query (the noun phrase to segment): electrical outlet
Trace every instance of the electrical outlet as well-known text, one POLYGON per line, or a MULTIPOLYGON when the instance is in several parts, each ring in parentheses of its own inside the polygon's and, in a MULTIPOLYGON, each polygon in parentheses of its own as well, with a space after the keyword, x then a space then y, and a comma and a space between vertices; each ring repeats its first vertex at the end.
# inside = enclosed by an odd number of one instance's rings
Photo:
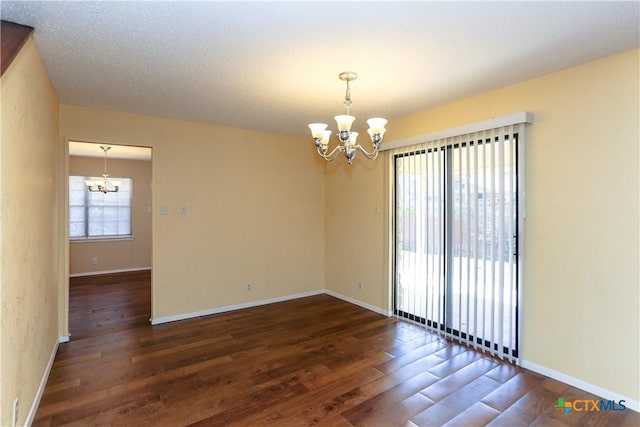
POLYGON ((246 289, 247 292, 251 292, 252 290, 252 284, 248 283, 250 284, 247 284, 246 289))
POLYGON ((98 259, 96 257, 92 257, 91 260, 91 264, 93 265, 97 265, 98 263, 98 259))
POLYGON ((361 291, 363 290, 363 282, 358 282, 358 290, 361 291))
POLYGON ((13 427, 17 426, 19 411, 19 400, 20 399, 16 398, 13 404, 12 421, 12 427, 13 427))

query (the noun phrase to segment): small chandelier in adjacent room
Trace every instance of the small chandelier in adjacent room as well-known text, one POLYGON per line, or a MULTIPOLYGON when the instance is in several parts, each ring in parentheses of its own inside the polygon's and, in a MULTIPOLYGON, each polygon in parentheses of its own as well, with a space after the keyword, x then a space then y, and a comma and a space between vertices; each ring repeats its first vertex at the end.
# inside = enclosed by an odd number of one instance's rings
POLYGON ((104 152, 104 173, 102 174, 102 178, 93 178, 85 180, 85 184, 86 184, 90 192, 100 192, 105 193, 114 192, 118 192, 121 185, 121 181, 117 180, 112 180, 108 179, 109 175, 107 172, 107 152, 112 147, 106 146, 99 146, 104 152))
POLYGON ((369 127, 368 132, 370 136, 373 147, 373 151, 369 152, 355 142, 358 136, 358 132, 351 132, 351 126, 356 118, 349 114, 352 103, 350 95, 350 88, 349 83, 357 78, 356 72, 343 72, 339 74, 339 79, 346 82, 346 90, 345 99, 343 104, 346 109, 346 115, 339 115, 335 117, 337 123, 338 131, 337 135, 340 142, 334 149, 329 152, 329 140, 332 132, 326 129, 328 125, 324 123, 313 123, 308 125, 311 131, 319 155, 329 162, 335 160, 340 153, 344 153, 350 165, 358 151, 362 152, 368 159, 373 160, 377 158, 383 136, 386 130, 385 127, 387 120, 382 118, 372 118, 367 121, 369 127))

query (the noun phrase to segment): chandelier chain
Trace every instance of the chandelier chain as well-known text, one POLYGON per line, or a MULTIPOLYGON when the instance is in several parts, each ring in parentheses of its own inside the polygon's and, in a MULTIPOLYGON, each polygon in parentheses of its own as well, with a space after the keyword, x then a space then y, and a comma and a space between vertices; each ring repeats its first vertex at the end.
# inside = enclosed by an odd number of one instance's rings
POLYGON ((107 175, 107 151, 112 147, 104 146, 99 147, 102 148, 104 151, 104 174, 107 175))
POLYGON ((347 115, 350 115, 350 109, 352 105, 352 102, 350 92, 350 83, 349 85, 350 80, 346 79, 346 85, 345 100, 343 104, 346 109, 347 115))

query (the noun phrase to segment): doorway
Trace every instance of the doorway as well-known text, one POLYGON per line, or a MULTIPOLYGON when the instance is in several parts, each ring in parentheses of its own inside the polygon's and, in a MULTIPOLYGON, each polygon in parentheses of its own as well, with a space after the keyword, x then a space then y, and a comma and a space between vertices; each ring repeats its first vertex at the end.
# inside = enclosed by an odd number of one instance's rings
POLYGON ((147 325, 151 316, 152 216, 152 148, 143 147, 68 140, 67 188, 68 192, 68 260, 69 282, 68 305, 69 335, 72 340, 147 325))

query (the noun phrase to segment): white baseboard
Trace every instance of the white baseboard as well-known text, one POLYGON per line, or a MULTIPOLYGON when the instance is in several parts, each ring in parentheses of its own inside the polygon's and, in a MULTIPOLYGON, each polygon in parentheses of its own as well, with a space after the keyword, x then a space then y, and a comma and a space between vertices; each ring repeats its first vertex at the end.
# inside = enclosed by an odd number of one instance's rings
POLYGON ((110 270, 90 272, 79 273, 69 274, 69 277, 78 277, 98 275, 117 273, 129 272, 142 271, 151 270, 151 267, 139 267, 135 268, 123 269, 110 270))
POLYGON ((37 410, 45 389, 55 358, 60 340, 63 337, 59 337, 54 344, 51 355, 42 377, 40 384, 38 388, 35 396, 24 424, 26 427, 30 427, 34 421, 37 410))
POLYGON ((290 300, 323 294, 324 290, 317 290, 274 298, 227 306, 187 313, 170 316, 155 318, 151 318, 151 324, 154 325, 193 318, 215 314, 248 308, 290 300))
POLYGON ((323 292, 329 295, 340 299, 350 303, 367 309, 383 315, 389 317, 393 315, 393 313, 389 311, 386 311, 381 308, 371 305, 355 299, 351 298, 339 293, 329 290, 325 289, 323 292))
POLYGON ((281 297, 273 298, 257 301, 253 301, 241 304, 230 305, 187 313, 172 315, 174 316, 159 317, 151 320, 151 325, 158 325, 162 323, 175 322, 179 320, 192 319, 195 317, 206 316, 213 314, 224 313, 228 311, 240 310, 244 308, 257 307, 263 305, 269 304, 317 295, 327 294, 342 300, 359 306, 383 315, 388 317, 394 314, 380 308, 349 297, 327 289, 320 289, 316 291, 305 292, 298 294, 288 295, 281 297))
POLYGON ((65 343, 70 341, 70 335, 62 335, 64 336, 60 336, 58 340, 58 343, 65 343))
POLYGON ((234 305, 226 306, 210 309, 151 319, 151 324, 154 325, 193 318, 215 314, 264 305, 317 295, 326 294, 370 310, 388 317, 393 314, 375 306, 370 305, 358 300, 350 298, 346 296, 327 289, 320 290, 312 291, 263 300, 255 301, 234 305))
POLYGON ((535 363, 523 360, 521 364, 522 367, 573 386, 585 391, 596 395, 607 400, 616 400, 614 401, 624 400, 626 407, 640 413, 640 402, 621 395, 620 394, 586 382, 540 365, 535 363))

